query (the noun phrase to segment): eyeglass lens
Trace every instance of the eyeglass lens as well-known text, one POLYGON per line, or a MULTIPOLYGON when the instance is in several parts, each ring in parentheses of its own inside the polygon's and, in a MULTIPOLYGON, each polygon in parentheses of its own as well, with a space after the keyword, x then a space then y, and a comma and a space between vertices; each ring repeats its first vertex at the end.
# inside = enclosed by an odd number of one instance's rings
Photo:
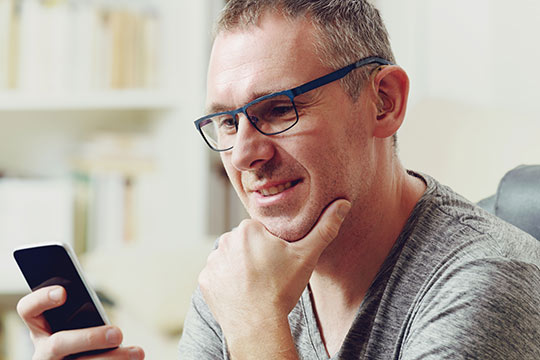
MULTIPOLYGON (((245 113, 252 124, 262 133, 268 135, 272 135, 286 130, 293 126, 298 120, 297 112, 293 103, 289 97, 285 95, 277 95, 257 102, 252 104, 245 109, 245 113)), ((229 114, 222 114, 209 118, 201 124, 201 129, 205 137, 210 145, 217 150, 223 150, 231 148, 234 144, 237 131, 238 115, 236 120, 229 114)))

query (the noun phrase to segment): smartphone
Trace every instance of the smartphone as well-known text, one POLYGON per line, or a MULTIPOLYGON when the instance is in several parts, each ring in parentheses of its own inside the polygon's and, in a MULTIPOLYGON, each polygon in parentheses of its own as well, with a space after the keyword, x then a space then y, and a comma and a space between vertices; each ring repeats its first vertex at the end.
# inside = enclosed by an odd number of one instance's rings
POLYGON ((54 333, 59 331, 85 328, 110 324, 102 305, 93 289, 88 284, 84 277, 79 263, 72 249, 68 244, 56 243, 49 243, 26 246, 16 249, 13 254, 18 265, 32 291, 48 286, 57 285, 64 287, 67 293, 67 300, 62 306, 44 312, 44 316, 50 326, 50 330, 54 333))

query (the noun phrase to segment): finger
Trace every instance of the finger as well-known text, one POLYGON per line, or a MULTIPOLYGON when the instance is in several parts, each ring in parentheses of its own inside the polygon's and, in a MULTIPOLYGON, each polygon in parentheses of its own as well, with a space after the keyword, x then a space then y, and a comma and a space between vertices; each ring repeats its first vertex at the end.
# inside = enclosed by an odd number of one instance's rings
MULTIPOLYGON (((122 359, 137 360, 141 360, 145 358, 145 354, 143 349, 139 347, 122 347, 115 349, 99 355, 99 360, 118 360, 122 359)), ((73 357, 79 360, 95 360, 97 356, 93 355, 89 355, 87 356, 81 356, 73 357)))
POLYGON ((322 214, 317 222, 310 232, 300 241, 294 243, 295 246, 311 253, 317 256, 319 256, 322 252, 334 239, 338 234, 341 226, 351 207, 351 203, 344 199, 338 199, 329 205, 322 214))
POLYGON ((228 242, 228 238, 230 237, 230 233, 224 233, 219 237, 216 245, 214 249, 212 250, 216 250, 220 249, 220 250, 224 249, 228 242))
POLYGON ((48 331, 48 324, 42 315, 44 311, 52 309, 61 306, 66 301, 66 292, 64 288, 60 286, 51 286, 39 289, 23 297, 17 304, 17 311, 22 319, 27 324, 31 331, 35 330, 48 331))
POLYGON ((69 355, 94 350, 114 348, 120 346, 123 336, 119 328, 107 325, 97 327, 56 332, 45 340, 40 343, 40 351, 51 355, 55 358, 62 358, 69 355))

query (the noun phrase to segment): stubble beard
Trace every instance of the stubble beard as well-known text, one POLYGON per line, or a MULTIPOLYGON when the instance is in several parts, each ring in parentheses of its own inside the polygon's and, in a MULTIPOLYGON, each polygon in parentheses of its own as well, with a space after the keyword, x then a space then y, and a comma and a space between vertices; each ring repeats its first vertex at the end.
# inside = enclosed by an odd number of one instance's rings
MULTIPOLYGON (((310 191, 308 199, 303 199, 299 202, 278 204, 270 207, 250 207, 249 198, 242 199, 243 204, 252 219, 256 220, 262 223, 271 234, 289 242, 293 242, 298 241, 305 237, 313 228, 328 205, 338 198, 334 192, 336 183, 334 178, 331 184, 318 184, 318 188, 327 190, 323 193, 313 194, 310 191)), ((284 164, 280 161, 273 159, 254 172, 242 174, 242 184, 244 188, 249 188, 250 182, 275 179, 295 179, 300 176, 306 181, 313 180, 304 178, 306 173, 305 169, 298 163, 284 164)), ((306 185, 312 187, 317 184, 310 183, 306 185)))
MULTIPOLYGON (((315 204, 307 199, 307 202, 284 203, 268 207, 252 207, 249 203, 249 196, 244 198, 240 197, 244 206, 252 219, 261 222, 270 233, 284 240, 291 242, 297 241, 307 235, 317 221, 320 214, 317 211, 315 204)), ((274 179, 296 179, 300 177, 306 180, 303 176, 306 172, 301 165, 293 162, 292 164, 284 164, 281 160, 274 158, 255 171, 251 172, 245 172, 241 174, 241 182, 244 189, 250 188, 250 184, 260 181, 271 181, 274 179)))

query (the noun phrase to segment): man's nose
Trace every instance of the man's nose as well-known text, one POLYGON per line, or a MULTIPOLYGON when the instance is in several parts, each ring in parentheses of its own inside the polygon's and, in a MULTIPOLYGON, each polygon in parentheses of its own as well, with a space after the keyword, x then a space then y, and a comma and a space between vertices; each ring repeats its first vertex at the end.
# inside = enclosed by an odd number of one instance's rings
POLYGON ((240 171, 256 170, 274 156, 275 149, 272 138, 259 132, 244 114, 238 114, 238 126, 234 144, 232 151, 232 156, 231 160, 234 167, 240 171))

